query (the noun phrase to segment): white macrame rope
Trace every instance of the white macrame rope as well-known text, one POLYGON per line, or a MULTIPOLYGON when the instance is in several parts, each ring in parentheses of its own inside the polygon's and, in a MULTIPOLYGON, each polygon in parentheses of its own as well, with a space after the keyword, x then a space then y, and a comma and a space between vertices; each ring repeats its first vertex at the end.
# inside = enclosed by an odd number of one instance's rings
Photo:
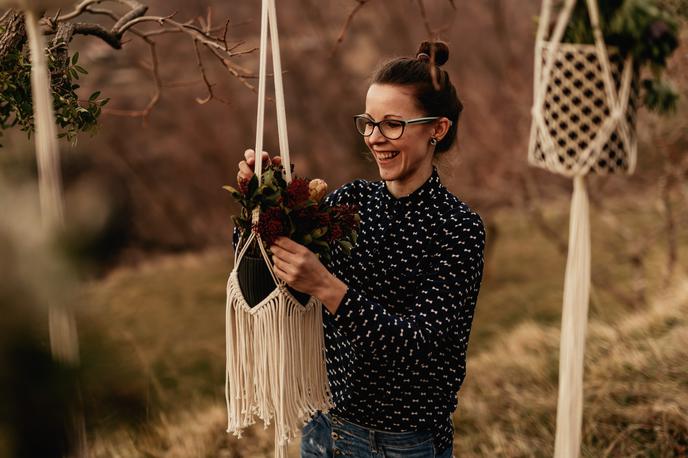
POLYGON ((530 163, 573 178, 574 189, 571 204, 568 253, 565 277, 561 330, 558 401, 554 458, 579 458, 582 424, 584 356, 590 288, 590 231, 588 198, 585 186, 585 175, 592 171, 603 173, 625 168, 631 174, 636 166, 636 143, 634 127, 635 105, 629 105, 634 77, 631 56, 612 65, 600 27, 597 0, 585 0, 594 38, 594 45, 560 43, 577 0, 565 0, 556 20, 552 34, 548 37, 552 10, 552 0, 543 0, 536 40, 534 70, 534 98, 528 159, 530 163), (619 79, 618 88, 614 77, 619 79))
POLYGON ((254 172, 260 182, 262 171, 263 129, 264 131, 265 98, 267 47, 268 21, 267 1, 263 0, 261 14, 261 28, 259 58, 259 74, 258 97, 258 103, 256 127, 255 155, 254 172))
POLYGON ((588 197, 585 187, 585 175, 579 175, 574 178, 574 188, 570 216, 569 246, 566 269, 561 327, 558 399, 554 458, 577 458, 580 452, 582 417, 584 357, 590 286, 591 258, 588 197))
POLYGON ((273 67, 278 134, 280 153, 285 170, 285 178, 288 184, 292 180, 286 118, 280 51, 278 30, 276 16, 275 0, 263 0, 262 5, 259 68, 258 108, 256 130, 256 156, 254 171, 260 181, 262 174, 262 156, 264 133, 264 122, 267 62, 268 23, 270 33, 273 61, 273 67))
POLYGON ((285 169, 285 178, 287 183, 292 181, 287 130, 286 113, 283 84, 279 40, 276 13, 275 0, 269 0, 269 18, 271 41, 271 45, 273 57, 273 67, 275 91, 278 131, 280 154, 282 158, 285 169))
MULTIPOLYGON (((313 296, 305 305, 298 302, 289 291, 286 284, 275 275, 270 257, 258 233, 251 231, 240 240, 235 253, 234 266, 227 283, 226 324, 226 368, 225 393, 228 416, 228 430, 241 439, 243 429, 255 423, 256 416, 264 422, 265 428, 274 420, 275 436, 275 457, 286 458, 288 443, 300 435, 303 424, 318 410, 326 411, 334 406, 326 373, 324 336, 322 322, 322 303, 313 296), (256 306, 250 307, 246 302, 239 285, 237 269, 252 244, 256 244, 276 286, 274 290, 256 306)), ((257 122, 256 127, 256 157, 254 171, 260 183, 262 176, 262 155, 264 127, 268 29, 271 37, 279 145, 287 183, 292 179, 290 165, 284 97, 275 4, 275 0, 262 0, 257 122)), ((259 208, 252 212, 253 223, 259 221, 259 208)))

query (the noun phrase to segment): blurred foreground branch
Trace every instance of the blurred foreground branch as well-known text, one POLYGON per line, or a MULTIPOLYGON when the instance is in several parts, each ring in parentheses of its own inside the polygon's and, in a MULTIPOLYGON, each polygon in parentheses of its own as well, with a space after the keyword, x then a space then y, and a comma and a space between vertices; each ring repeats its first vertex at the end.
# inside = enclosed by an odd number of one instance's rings
MULTIPOLYGON (((416 0, 419 11, 421 17, 427 33, 430 39, 438 39, 441 33, 448 31, 451 27, 456 16, 456 6, 454 0, 448 0, 454 13, 446 24, 440 27, 434 28, 430 25, 425 6, 424 0, 416 0)), ((333 56, 335 55, 339 47, 344 40, 352 23, 354 18, 366 4, 370 3, 373 0, 355 0, 356 4, 345 20, 343 25, 333 47, 331 54, 333 56)))

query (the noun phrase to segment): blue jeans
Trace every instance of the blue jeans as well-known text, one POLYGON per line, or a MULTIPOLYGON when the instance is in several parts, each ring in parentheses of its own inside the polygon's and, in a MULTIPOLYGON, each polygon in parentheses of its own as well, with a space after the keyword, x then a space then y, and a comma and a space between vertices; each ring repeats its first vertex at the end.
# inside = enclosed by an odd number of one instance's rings
POLYGON ((301 444, 301 458, 317 457, 330 458, 340 457, 363 458, 452 458, 452 446, 438 454, 433 444, 432 433, 428 431, 395 433, 367 428, 326 413, 318 412, 309 423, 303 426, 301 444))

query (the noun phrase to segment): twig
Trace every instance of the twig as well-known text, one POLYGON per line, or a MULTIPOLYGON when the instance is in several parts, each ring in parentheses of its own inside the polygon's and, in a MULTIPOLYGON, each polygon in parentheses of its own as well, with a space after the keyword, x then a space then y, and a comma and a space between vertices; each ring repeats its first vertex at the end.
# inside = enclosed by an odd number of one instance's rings
POLYGON ((148 45, 150 49, 152 61, 152 67, 151 71, 154 79, 155 87, 155 91, 153 95, 146 106, 143 110, 125 110, 107 107, 102 108, 103 112, 113 115, 119 116, 136 117, 141 117, 145 126, 147 126, 149 116, 153 108, 159 102, 162 86, 162 82, 159 73, 159 66, 156 48, 156 43, 146 37, 141 37, 148 45))
POLYGON ((342 43, 354 17, 364 5, 365 5, 371 0, 357 0, 357 5, 353 9, 347 18, 336 41, 331 53, 331 57, 334 56, 340 44, 342 43))
POLYGON ((433 37, 433 31, 428 20, 423 0, 417 0, 417 2, 424 25, 426 29, 426 31, 429 37, 433 37))
POLYGON ((196 102, 200 104, 205 104, 210 101, 214 99, 226 104, 230 104, 225 100, 220 98, 215 95, 213 89, 213 84, 211 84, 207 77, 199 49, 198 42, 194 39, 194 48, 197 59, 197 63, 203 80, 207 89, 208 93, 206 97, 202 99, 197 97, 196 102))
POLYGON ((103 112, 116 116, 142 117, 145 125, 152 110, 160 100, 162 88, 180 84, 163 84, 159 71, 159 64, 154 37, 165 34, 180 33, 187 34, 192 40, 202 82, 208 90, 208 97, 195 99, 199 103, 206 103, 214 98, 223 103, 229 103, 215 95, 212 84, 208 79, 199 44, 211 51, 212 55, 219 60, 228 72, 235 77, 245 86, 255 92, 255 87, 247 80, 255 77, 234 64, 229 59, 254 52, 256 48, 242 50, 238 49, 244 41, 231 45, 227 41, 230 23, 228 18, 222 26, 212 27, 212 9, 208 9, 205 18, 198 17, 198 25, 191 20, 182 23, 174 19, 176 12, 165 16, 145 15, 149 7, 136 0, 84 0, 74 7, 73 11, 63 14, 59 12, 52 18, 43 19, 47 34, 53 34, 66 23, 84 14, 94 14, 108 17, 115 22, 110 28, 94 23, 74 23, 74 34, 86 35, 98 37, 114 49, 121 49, 126 42, 123 38, 128 32, 140 38, 149 46, 153 64, 144 66, 152 73, 156 90, 143 110, 124 110, 111 107, 103 108, 103 112), (106 3, 122 4, 129 10, 120 16, 110 9, 96 7, 106 3), (136 27, 149 23, 154 23, 161 27, 157 30, 147 30, 139 31, 136 27), (223 34, 216 37, 214 33, 223 34))

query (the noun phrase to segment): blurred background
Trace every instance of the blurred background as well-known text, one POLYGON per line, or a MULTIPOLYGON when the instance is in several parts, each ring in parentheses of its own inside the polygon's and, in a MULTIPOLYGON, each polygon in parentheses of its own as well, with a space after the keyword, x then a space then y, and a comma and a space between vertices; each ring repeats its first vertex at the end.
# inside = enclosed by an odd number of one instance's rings
MULTIPOLYGON (((146 22, 122 37, 122 49, 115 49, 97 36, 76 34, 69 45, 69 58, 78 52, 80 102, 99 90, 98 99, 109 98, 92 129, 60 142, 67 227, 53 235, 41 231, 33 139, 17 127, 3 126, 0 153, 0 308, 0 456, 193 457, 272 457, 272 427, 255 426, 240 440, 225 433, 224 378, 224 316, 226 279, 232 267, 231 215, 239 209, 222 186, 235 183, 238 162, 255 141, 256 97, 260 1, 142 0, 151 16, 175 15, 173 19, 226 38, 236 55, 219 57, 187 31, 140 35, 175 27, 146 22), (51 361, 47 327, 47 306, 64 303, 76 311, 81 355, 78 367, 51 361)), ((457 146, 437 161, 443 184, 481 215, 487 227, 486 268, 471 338, 467 374, 455 416, 455 456, 552 456, 555 430, 560 312, 567 245, 571 180, 529 166, 526 162, 533 90, 533 51, 539 0, 281 0, 277 3, 291 155, 298 175, 324 178, 333 189, 357 177, 376 179, 377 172, 350 117, 363 111, 370 74, 384 58, 415 54, 419 42, 436 36, 450 44, 448 70, 464 104, 457 146)), ((680 96, 675 113, 662 116, 640 109, 638 122, 639 160, 634 176, 589 177, 593 246, 590 324, 587 342, 582 456, 685 456, 688 452, 688 42, 685 25, 688 4, 685 0, 660 0, 680 25, 679 44, 664 73, 680 96)), ((266 151, 278 152, 273 103, 267 103, 266 151)), ((108 15, 84 13, 78 20, 113 26, 108 15)), ((126 2, 103 2, 119 15, 131 6, 126 2)), ((6 42, 0 41, 0 56, 5 58, 6 42)), ((11 19, 3 15, 3 35, 11 19)), ((298 457, 298 443, 289 452, 298 457)))

